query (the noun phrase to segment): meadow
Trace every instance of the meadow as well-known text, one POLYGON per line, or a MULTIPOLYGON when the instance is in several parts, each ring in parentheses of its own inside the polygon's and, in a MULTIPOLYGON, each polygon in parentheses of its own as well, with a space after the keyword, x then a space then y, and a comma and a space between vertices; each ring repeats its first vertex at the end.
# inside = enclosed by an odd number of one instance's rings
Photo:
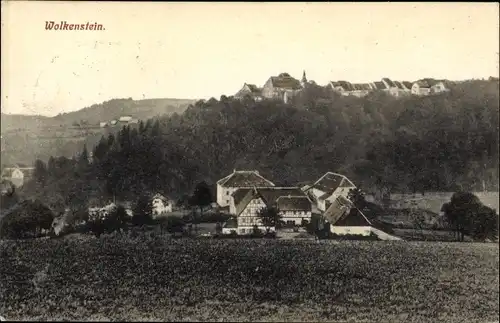
POLYGON ((331 321, 402 322, 479 322, 498 321, 499 309, 499 265, 498 244, 464 243, 325 241, 317 242, 290 240, 218 240, 174 239, 163 236, 103 236, 99 238, 88 236, 69 236, 64 238, 0 242, 0 315, 12 320, 83 320, 236 321, 331 321))

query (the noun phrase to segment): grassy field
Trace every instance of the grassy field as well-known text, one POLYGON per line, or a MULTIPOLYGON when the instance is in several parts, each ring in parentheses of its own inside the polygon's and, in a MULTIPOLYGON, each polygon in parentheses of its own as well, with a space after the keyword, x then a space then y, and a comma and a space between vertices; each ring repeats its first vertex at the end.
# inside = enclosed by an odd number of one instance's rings
POLYGON ((498 244, 402 242, 339 242, 331 241, 313 242, 266 240, 214 240, 170 239, 163 237, 106 237, 74 236, 56 240, 0 241, 0 315, 12 320, 106 320, 305 321, 426 322, 479 322, 498 321, 499 309, 499 267, 498 244))

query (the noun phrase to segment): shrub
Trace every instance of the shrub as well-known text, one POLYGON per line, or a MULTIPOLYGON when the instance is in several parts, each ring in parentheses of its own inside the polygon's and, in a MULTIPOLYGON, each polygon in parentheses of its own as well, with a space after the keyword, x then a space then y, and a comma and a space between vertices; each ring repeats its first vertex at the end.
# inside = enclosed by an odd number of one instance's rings
POLYGON ((168 216, 164 225, 167 231, 171 233, 182 232, 184 231, 185 222, 182 218, 174 216, 168 216))
POLYGON ((16 239, 41 236, 42 230, 51 231, 54 215, 49 208, 38 200, 33 201, 25 200, 11 209, 9 213, 5 214, 0 223, 0 237, 5 238, 16 239))
POLYGON ((117 231, 121 232, 122 230, 126 229, 128 217, 126 211, 124 207, 121 205, 110 209, 108 213, 103 216, 96 217, 90 220, 89 221, 89 227, 90 231, 94 233, 98 237, 104 233, 111 233, 117 231))

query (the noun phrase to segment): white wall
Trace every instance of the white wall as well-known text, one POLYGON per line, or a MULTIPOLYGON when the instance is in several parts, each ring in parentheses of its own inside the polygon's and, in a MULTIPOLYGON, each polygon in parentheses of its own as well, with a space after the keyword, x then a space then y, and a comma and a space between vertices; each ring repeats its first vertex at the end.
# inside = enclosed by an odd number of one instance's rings
POLYGON ((230 206, 231 202, 232 199, 231 194, 235 192, 238 188, 221 186, 220 184, 217 184, 217 204, 222 207, 230 206))
POLYGON ((372 226, 330 226, 330 229, 332 233, 339 235, 358 235, 369 236, 372 230, 372 226))
MULTIPOLYGON (((253 226, 249 226, 241 227, 239 226, 237 230, 237 232, 239 235, 252 234, 253 232, 253 226)), ((258 226, 258 229, 261 230, 262 233, 266 233, 267 232, 267 228, 263 226, 258 226)), ((270 227, 269 230, 269 232, 275 232, 275 228, 274 227, 270 227)))
POLYGON ((260 224, 261 222, 258 216, 258 211, 267 206, 261 198, 256 199, 252 199, 242 212, 238 216, 238 226, 252 226, 255 224, 260 224))
POLYGON ((296 226, 297 225, 301 225, 303 220, 311 221, 311 212, 309 211, 306 212, 302 211, 288 211, 284 212, 281 212, 283 222, 287 223, 287 221, 294 221, 296 226))
POLYGON ((159 199, 155 199, 152 201, 153 217, 158 216, 162 214, 172 212, 172 203, 168 201, 164 202, 163 200, 159 199))

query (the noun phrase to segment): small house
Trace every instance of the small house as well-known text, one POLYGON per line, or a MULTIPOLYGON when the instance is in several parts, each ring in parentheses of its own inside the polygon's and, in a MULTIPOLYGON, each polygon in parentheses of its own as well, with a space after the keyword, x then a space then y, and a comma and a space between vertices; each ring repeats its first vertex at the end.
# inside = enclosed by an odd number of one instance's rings
POLYGON ((261 89, 256 86, 257 85, 252 84, 244 83, 243 87, 238 91, 235 95, 236 98, 240 99, 244 98, 248 96, 252 98, 257 101, 262 99, 261 93, 261 89))
POLYGON ((422 96, 429 95, 431 92, 431 87, 427 81, 422 81, 424 80, 413 83, 411 90, 411 93, 414 95, 422 96))
POLYGON ((133 118, 130 116, 122 116, 119 118, 119 122, 125 123, 129 123, 133 118))
POLYGON ((449 90, 446 86, 444 82, 442 81, 438 81, 438 82, 431 86, 431 93, 436 94, 446 92, 450 91, 449 90))
POLYGON ((174 202, 160 194, 155 194, 157 195, 154 195, 151 202, 152 204, 153 217, 157 217, 163 215, 167 213, 171 213, 173 210, 173 206, 174 202))
POLYGON ((372 224, 361 211, 353 207, 352 202, 342 196, 338 196, 328 209, 324 214, 324 218, 330 225, 330 229, 331 233, 339 235, 356 235, 369 236, 372 232, 372 224))
POLYGON ((15 166, 17 167, 12 167, 4 168, 2 172, 2 179, 10 181, 15 187, 21 187, 28 181, 33 177, 34 171, 34 167, 21 167, 15 166))

